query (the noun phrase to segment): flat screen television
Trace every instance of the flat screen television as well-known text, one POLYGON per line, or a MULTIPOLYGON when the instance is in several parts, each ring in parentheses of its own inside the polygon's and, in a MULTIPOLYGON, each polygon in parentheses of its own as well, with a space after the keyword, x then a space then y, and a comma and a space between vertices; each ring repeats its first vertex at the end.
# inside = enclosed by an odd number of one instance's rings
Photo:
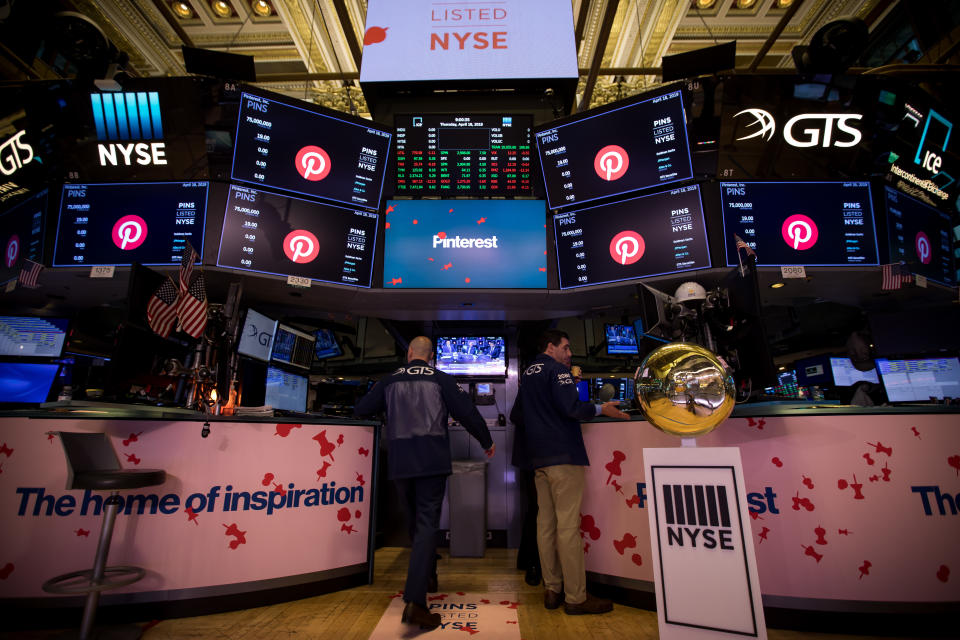
POLYGON ((277 327, 272 344, 270 360, 274 362, 281 362, 293 366, 309 370, 314 357, 315 343, 315 336, 280 323, 277 327))
POLYGON ((943 358, 892 359, 878 358, 876 362, 889 402, 928 402, 932 399, 955 398, 960 397, 960 360, 956 357, 941 357, 943 358))
POLYGON ((643 196, 559 214, 553 217, 553 228, 556 242, 559 282, 561 290, 706 268, 711 266, 700 192, 696 184, 665 192, 643 196))
POLYGON ((341 356, 343 353, 342 349, 333 330, 327 329, 319 329, 314 332, 315 342, 314 354, 317 361, 329 358, 341 356))
POLYGON ((840 357, 831 357, 830 362, 833 384, 835 386, 852 386, 858 382, 865 381, 878 384, 880 383, 876 369, 872 369, 867 371, 860 371, 853 366, 850 358, 840 357))
POLYGON ((953 241, 951 237, 951 213, 934 208, 889 187, 884 187, 891 262, 904 262, 909 272, 922 275, 928 279, 949 286, 953 286, 957 283, 953 254, 953 241))
POLYGON ((437 368, 451 375, 469 377, 504 377, 507 373, 507 357, 504 336, 441 336, 436 339, 436 356, 435 360, 437 368))
POLYGON ((609 400, 617 400, 623 402, 632 402, 634 398, 634 390, 635 386, 634 379, 629 377, 613 378, 596 378, 593 380, 594 390, 594 397, 601 401, 600 395, 601 391, 605 385, 610 384, 614 389, 614 394, 609 400))
POLYGON ((579 205, 594 200, 691 179, 693 172, 687 136, 686 117, 681 90, 675 87, 609 105, 535 127, 535 142, 544 180, 549 208, 554 209, 579 205))
POLYGON ((370 287, 377 236, 378 214, 363 210, 351 209, 230 185, 217 260, 218 266, 269 274, 304 277, 323 282, 365 287, 370 287))
POLYGON ((135 262, 145 265, 179 265, 187 242, 202 256, 208 189, 208 182, 64 184, 60 206, 53 262, 54 267, 105 265, 128 266, 135 262))
POLYGON ((727 266, 739 266, 736 237, 740 238, 756 252, 758 266, 794 265, 815 266, 858 266, 879 264, 876 234, 869 182, 720 182, 724 225, 727 266))
POLYGON ((29 403, 34 404, 46 402, 50 389, 61 365, 53 363, 38 363, 0 362, 0 403, 29 403))
POLYGON ((282 95, 247 88, 241 93, 231 177, 235 181, 261 187, 277 189, 305 196, 373 209, 379 208, 393 134, 389 127, 282 95))
POLYGON ((48 318, 32 316, 0 316, 0 357, 60 357, 64 348, 69 322, 68 318, 48 318))
POLYGON ((394 116, 397 140, 394 167, 394 194, 418 196, 495 196, 532 195, 531 166, 533 116, 528 114, 468 114, 462 113, 440 114, 398 114, 394 116))
POLYGON ((390 200, 387 208, 384 253, 384 288, 547 288, 545 213, 543 200, 390 200))
POLYGON ((606 351, 608 355, 638 355, 638 350, 637 337, 635 333, 633 325, 615 324, 605 324, 606 351))
POLYGON ((43 241, 47 204, 47 191, 45 190, 20 203, 0 210, 0 274, 0 285, 18 277, 25 258, 40 263, 43 259, 43 241))
POLYGON ((267 366, 264 402, 264 405, 283 410, 302 412, 306 410, 307 395, 309 386, 307 377, 288 372, 276 367, 267 366))
POLYGON ((267 317, 252 309, 248 309, 247 311, 237 349, 239 354, 251 357, 263 361, 269 361, 275 334, 277 330, 278 321, 267 317))

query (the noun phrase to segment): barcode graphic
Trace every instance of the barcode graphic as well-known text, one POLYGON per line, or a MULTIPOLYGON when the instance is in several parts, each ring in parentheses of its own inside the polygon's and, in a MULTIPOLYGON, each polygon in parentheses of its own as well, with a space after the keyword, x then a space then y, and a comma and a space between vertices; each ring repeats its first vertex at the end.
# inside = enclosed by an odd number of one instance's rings
POLYGON ((662 485, 666 525, 689 525, 719 527, 730 527, 730 516, 726 488, 722 485, 662 485))

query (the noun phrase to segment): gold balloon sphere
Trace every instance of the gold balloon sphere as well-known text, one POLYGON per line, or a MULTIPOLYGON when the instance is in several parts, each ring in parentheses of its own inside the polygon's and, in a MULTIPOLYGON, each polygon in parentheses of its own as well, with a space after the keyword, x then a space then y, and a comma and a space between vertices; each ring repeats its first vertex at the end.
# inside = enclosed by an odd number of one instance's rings
POLYGON ((698 345, 687 343, 670 343, 660 347, 649 354, 638 369, 635 378, 636 399, 646 418, 653 426, 667 433, 683 437, 693 437, 709 433, 729 416, 735 404, 735 387, 728 369, 714 353, 698 345))

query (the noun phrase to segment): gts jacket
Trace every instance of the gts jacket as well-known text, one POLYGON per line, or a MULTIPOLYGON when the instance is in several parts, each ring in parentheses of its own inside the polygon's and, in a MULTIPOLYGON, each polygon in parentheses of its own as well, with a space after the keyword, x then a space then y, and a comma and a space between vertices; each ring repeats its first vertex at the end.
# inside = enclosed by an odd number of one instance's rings
POLYGON ((381 379, 357 404, 354 411, 356 416, 369 416, 386 411, 385 435, 389 452, 388 461, 389 477, 393 479, 452 474, 449 437, 447 425, 449 414, 459 421, 484 449, 488 449, 494 444, 485 422, 470 398, 457 384, 453 377, 430 366, 424 360, 414 360, 381 379))
POLYGON ((531 469, 564 464, 588 466, 589 462, 585 448, 580 423, 593 418, 597 413, 596 405, 580 401, 576 386, 568 368, 545 354, 540 354, 521 374, 517 400, 511 412, 511 421, 518 426, 515 447, 522 443, 525 459, 523 467, 531 469))

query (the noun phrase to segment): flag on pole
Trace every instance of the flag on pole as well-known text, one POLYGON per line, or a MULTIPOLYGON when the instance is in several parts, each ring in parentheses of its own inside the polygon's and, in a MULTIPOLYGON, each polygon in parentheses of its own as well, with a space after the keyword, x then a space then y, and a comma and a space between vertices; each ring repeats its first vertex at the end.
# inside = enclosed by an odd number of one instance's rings
POLYGON ((188 241, 183 250, 179 273, 179 294, 181 298, 186 294, 189 286, 195 261, 199 256, 188 241))
POLYGON ((157 334, 165 338, 169 336, 177 317, 177 304, 179 297, 177 288, 170 277, 165 277, 163 283, 153 294, 148 302, 146 312, 148 325, 157 334))
POLYGON ((883 264, 882 271, 882 290, 893 290, 900 289, 903 283, 909 283, 913 281, 913 276, 902 263, 883 264))
POLYGON ((204 277, 203 273, 199 273, 190 285, 186 294, 180 296, 177 312, 180 322, 180 330, 197 339, 202 335, 206 327, 208 307, 204 277))
POLYGON ((755 251, 743 240, 738 235, 734 234, 735 242, 737 250, 743 249, 749 256, 757 257, 755 251))
POLYGON ((39 287, 37 280, 40 273, 44 268, 43 265, 28 259, 24 259, 18 279, 20 286, 33 289, 39 287))

